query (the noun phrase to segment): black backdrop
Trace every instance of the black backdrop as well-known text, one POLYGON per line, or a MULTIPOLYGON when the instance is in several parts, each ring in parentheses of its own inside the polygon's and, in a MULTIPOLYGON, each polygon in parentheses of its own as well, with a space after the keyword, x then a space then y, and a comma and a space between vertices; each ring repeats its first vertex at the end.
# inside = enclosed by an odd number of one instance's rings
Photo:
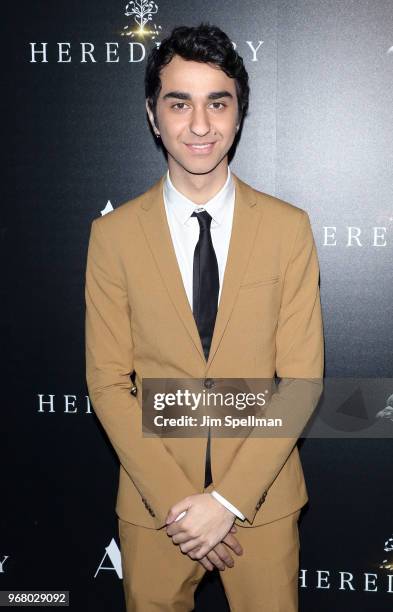
MULTIPOLYGON (((21 0, 3 10, 3 76, 5 180, 0 232, 3 264, 2 303, 3 375, 2 392, 0 589, 69 589, 72 610, 124 610, 115 508, 118 463, 89 405, 84 375, 84 268, 91 220, 147 189, 164 172, 165 162, 150 133, 144 111, 144 52, 179 24, 198 24, 202 17, 222 27, 236 44, 251 76, 251 109, 231 168, 253 186, 304 208, 310 214, 321 266, 321 291, 326 337, 326 377, 392 378, 393 216, 392 191, 393 3, 387 0, 300 0, 159 2, 148 28, 155 24, 158 37, 121 36, 137 27, 132 15, 125 16, 125 2, 21 0), (82 44, 93 53, 82 62, 82 44)), ((324 612, 390 610, 393 602, 392 439, 306 439, 299 442, 310 500, 301 517, 300 610, 324 612)), ((208 609, 200 593, 196 609, 208 609)))

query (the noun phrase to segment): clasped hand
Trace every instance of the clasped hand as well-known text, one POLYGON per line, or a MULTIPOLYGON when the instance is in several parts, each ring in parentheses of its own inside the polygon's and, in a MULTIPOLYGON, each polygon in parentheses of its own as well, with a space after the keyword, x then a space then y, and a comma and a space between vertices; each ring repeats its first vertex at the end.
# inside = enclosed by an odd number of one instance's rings
POLYGON ((192 559, 197 560, 208 570, 212 570, 214 565, 223 571, 226 565, 233 568, 234 562, 225 545, 229 546, 236 554, 241 555, 243 551, 241 545, 233 534, 236 530, 234 523, 235 515, 212 496, 208 493, 189 496, 172 506, 166 518, 166 532, 172 539, 173 543, 179 545, 180 549, 192 559), (174 520, 185 510, 185 516, 177 521, 174 520))

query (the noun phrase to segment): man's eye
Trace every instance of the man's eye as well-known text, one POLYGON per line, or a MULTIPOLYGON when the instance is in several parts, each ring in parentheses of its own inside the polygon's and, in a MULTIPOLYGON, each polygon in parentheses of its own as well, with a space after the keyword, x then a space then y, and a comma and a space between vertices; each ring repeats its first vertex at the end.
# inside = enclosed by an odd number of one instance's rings
MULTIPOLYGON (((183 110, 189 107, 188 106, 185 102, 179 102, 172 105, 171 108, 178 110, 183 110)), ((212 106, 214 110, 221 110, 221 109, 226 107, 225 103, 219 102, 212 102, 211 105, 212 106)))
POLYGON ((172 104, 172 108, 179 109, 179 110, 183 110, 186 106, 184 102, 181 102, 177 103, 173 105, 172 104))

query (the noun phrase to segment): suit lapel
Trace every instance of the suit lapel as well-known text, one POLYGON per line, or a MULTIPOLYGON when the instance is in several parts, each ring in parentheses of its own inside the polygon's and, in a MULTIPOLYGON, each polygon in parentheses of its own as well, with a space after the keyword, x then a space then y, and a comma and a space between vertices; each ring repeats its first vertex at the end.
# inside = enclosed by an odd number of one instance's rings
POLYGON ((256 200, 253 190, 245 183, 232 173, 235 184, 235 201, 233 222, 228 254, 214 332, 207 364, 204 355, 196 323, 184 287, 174 248, 166 215, 163 197, 163 186, 165 175, 146 193, 142 203, 142 210, 139 216, 142 227, 164 284, 181 322, 208 370, 217 351, 228 321, 247 266, 262 215, 260 207, 256 206, 256 200))
POLYGON ((189 335, 192 342, 200 354, 201 358, 205 361, 203 350, 193 315, 184 287, 181 274, 173 244, 166 215, 163 197, 163 186, 165 175, 147 192, 142 205, 142 210, 139 216, 144 232, 164 284, 181 322, 189 335))
POLYGON ((254 192, 249 186, 232 173, 235 183, 235 202, 233 222, 228 254, 223 281, 221 294, 209 356, 206 369, 209 369, 216 353, 228 322, 248 264, 261 218, 261 207, 257 206, 254 192))

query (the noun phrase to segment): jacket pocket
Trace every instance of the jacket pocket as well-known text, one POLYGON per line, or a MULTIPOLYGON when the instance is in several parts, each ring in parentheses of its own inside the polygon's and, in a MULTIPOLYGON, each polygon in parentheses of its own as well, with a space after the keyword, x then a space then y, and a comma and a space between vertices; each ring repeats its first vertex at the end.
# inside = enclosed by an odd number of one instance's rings
POLYGON ((279 279, 279 275, 275 275, 273 276, 264 277, 257 279, 251 280, 247 282, 241 284, 240 287, 241 290, 246 289, 252 289, 250 288, 258 287, 264 285, 273 285, 278 283, 279 279))

